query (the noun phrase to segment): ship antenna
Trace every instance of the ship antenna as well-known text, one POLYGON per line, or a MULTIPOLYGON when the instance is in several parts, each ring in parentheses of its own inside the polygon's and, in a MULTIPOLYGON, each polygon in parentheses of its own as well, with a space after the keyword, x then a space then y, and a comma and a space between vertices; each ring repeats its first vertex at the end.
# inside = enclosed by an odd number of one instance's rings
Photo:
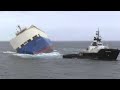
POLYGON ((96 30, 96 33, 98 40, 100 36, 99 33, 99 27, 97 32, 96 30))
POLYGON ((20 30, 21 32, 21 28, 19 24, 18 27, 20 30))
POLYGON ((96 30, 96 35, 97 41, 101 41, 99 33, 99 27, 97 32, 96 30))
POLYGON ((99 37, 99 27, 98 29, 98 39, 99 37))

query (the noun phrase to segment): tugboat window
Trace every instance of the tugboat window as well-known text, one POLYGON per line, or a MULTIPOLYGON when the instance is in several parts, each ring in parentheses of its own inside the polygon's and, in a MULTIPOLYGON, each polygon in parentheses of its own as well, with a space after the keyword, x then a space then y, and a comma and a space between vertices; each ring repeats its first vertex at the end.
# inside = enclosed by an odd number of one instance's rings
POLYGON ((97 44, 98 43, 94 42, 93 41, 92 46, 97 46, 97 44))

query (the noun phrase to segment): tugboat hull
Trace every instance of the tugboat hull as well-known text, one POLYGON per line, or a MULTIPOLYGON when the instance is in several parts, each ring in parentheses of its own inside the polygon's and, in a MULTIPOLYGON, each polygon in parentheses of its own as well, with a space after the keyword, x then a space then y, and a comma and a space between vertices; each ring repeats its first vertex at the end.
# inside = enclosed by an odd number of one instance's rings
POLYGON ((116 60, 119 54, 120 50, 116 49, 102 49, 97 53, 83 53, 75 54, 71 54, 63 55, 63 58, 72 58, 85 59, 93 59, 106 60, 116 60))
POLYGON ((101 49, 98 53, 98 59, 100 59, 105 60, 103 59, 110 60, 116 60, 120 52, 120 50, 116 49, 101 49))
POLYGON ((82 58, 87 59, 93 59, 108 60, 116 60, 120 52, 120 50, 116 49, 112 49, 107 46, 104 46, 102 42, 101 41, 101 36, 99 34, 99 28, 97 32, 96 30, 96 37, 94 37, 94 40, 91 44, 85 51, 81 52, 78 54, 73 54, 63 55, 63 58, 79 58, 84 59, 82 58))

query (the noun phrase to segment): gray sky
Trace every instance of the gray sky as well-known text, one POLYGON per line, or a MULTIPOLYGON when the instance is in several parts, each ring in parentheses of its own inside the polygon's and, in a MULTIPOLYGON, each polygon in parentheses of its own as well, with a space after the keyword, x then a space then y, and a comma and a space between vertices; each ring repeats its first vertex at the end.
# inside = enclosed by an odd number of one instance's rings
POLYGON ((54 41, 79 41, 88 40, 92 40, 96 30, 97 30, 99 26, 100 30, 100 32, 103 39, 104 40, 120 40, 120 11, 1 11, 0 14, 0 41, 8 41, 12 38, 15 37, 16 29, 17 29, 17 25, 19 25, 22 27, 28 27, 33 24, 34 25, 46 32, 50 39, 54 41))

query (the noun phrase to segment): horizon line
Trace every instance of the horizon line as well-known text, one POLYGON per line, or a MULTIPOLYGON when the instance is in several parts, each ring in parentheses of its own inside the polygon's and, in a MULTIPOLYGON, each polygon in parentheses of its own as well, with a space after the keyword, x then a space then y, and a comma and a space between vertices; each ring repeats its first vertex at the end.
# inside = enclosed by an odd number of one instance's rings
MULTIPOLYGON (((72 40, 74 41, 70 40, 50 40, 53 42, 58 42, 56 41, 61 42, 65 42, 63 41, 70 42, 68 41, 72 42, 76 41, 74 42, 79 41, 94 41, 92 40, 72 40)), ((120 40, 103 40, 103 42, 106 41, 120 41, 120 40)), ((9 40, 4 40, 6 41, 0 41, 1 42, 9 42, 9 40)))

